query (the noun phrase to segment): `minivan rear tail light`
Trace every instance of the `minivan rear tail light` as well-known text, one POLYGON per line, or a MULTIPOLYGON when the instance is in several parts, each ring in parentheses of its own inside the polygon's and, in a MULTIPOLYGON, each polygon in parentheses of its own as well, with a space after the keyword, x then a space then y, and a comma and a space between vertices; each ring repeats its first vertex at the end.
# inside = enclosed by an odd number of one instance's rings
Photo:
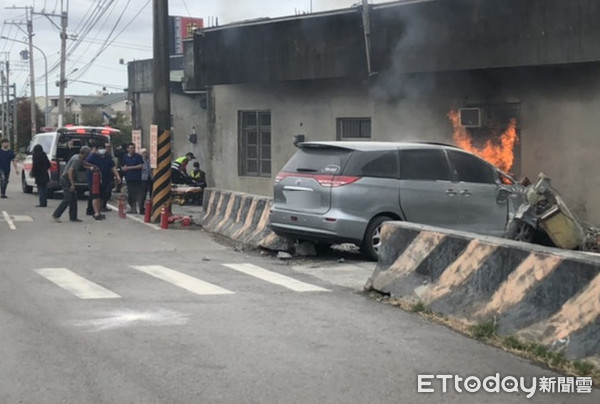
POLYGON ((292 174, 291 173, 281 172, 280 172, 276 175, 275 182, 276 183, 278 183, 279 182, 286 177, 292 174))
POLYGON ((59 171, 59 164, 56 160, 52 160, 51 162, 50 171, 52 173, 58 173, 59 171))
POLYGON ((326 187, 338 187, 350 184, 355 182, 360 179, 360 177, 354 176, 343 176, 321 175, 315 175, 314 177, 321 186, 326 187))

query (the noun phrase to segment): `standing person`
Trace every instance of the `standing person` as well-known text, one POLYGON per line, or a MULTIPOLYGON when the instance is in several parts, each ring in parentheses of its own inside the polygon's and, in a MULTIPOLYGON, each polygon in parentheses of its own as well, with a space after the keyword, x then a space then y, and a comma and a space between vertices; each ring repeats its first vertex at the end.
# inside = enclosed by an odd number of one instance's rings
MULTIPOLYGON (((117 169, 119 173, 121 181, 124 177, 124 173, 122 169, 123 161, 123 157, 127 154, 127 150, 128 144, 124 143, 117 147, 115 151, 115 158, 116 156, 118 162, 117 165, 117 169)), ((115 192, 120 194, 121 190, 122 182, 116 185, 115 192)))
POLYGON ((85 161, 92 166, 98 167, 98 173, 100 176, 99 190, 94 191, 94 187, 90 183, 90 194, 93 194, 92 207, 94 219, 101 220, 105 218, 104 214, 102 214, 102 207, 105 202, 104 198, 110 190, 113 177, 117 184, 120 183, 120 178, 112 158, 108 153, 106 147, 103 145, 99 147, 96 153, 90 154, 85 161))
POLYGON ((87 146, 82 146, 79 153, 71 157, 67 163, 64 171, 60 178, 60 183, 63 190, 63 199, 52 215, 55 222, 60 222, 60 217, 67 207, 69 207, 69 217, 72 222, 80 222, 81 220, 77 218, 77 194, 75 186, 75 178, 78 171, 82 166, 89 167, 85 161, 90 152, 90 148, 87 146))
POLYGON ((107 205, 107 202, 111 199, 112 195, 112 191, 118 183, 119 187, 121 183, 121 174, 118 172, 119 162, 118 158, 114 155, 112 145, 110 142, 106 144, 106 152, 107 158, 110 158, 113 162, 114 171, 118 173, 116 177, 110 177, 110 180, 108 184, 105 192, 102 196, 102 205, 101 212, 109 212, 110 210, 107 205))
POLYGON ((142 176, 143 160, 141 155, 135 152, 136 147, 134 143, 129 143, 127 147, 127 154, 124 155, 122 159, 122 168, 127 186, 128 198, 128 202, 130 206, 130 211, 127 213, 134 213, 143 212, 144 192, 142 181, 142 176))
MULTIPOLYGON (((93 171, 89 170, 85 172, 88 184, 88 189, 89 189, 87 205, 86 211, 86 215, 91 216, 97 216, 94 210, 93 203, 94 199, 98 197, 96 192, 94 192, 93 185, 93 171)), ((90 144, 90 153, 86 159, 86 163, 90 157, 97 153, 98 147, 96 144, 90 144)))
POLYGON ((10 172, 10 165, 12 161, 14 167, 16 176, 19 174, 18 169, 15 158, 16 158, 15 153, 10 148, 10 144, 7 139, 3 139, 1 144, 0 153, 0 198, 4 199, 8 197, 6 197, 6 191, 9 180, 10 172))
MULTIPOLYGON (((143 199, 145 200, 147 195, 152 199, 152 171, 151 167, 148 153, 146 149, 142 148, 140 151, 143 160, 142 177, 143 188, 144 195, 143 199)), ((143 215, 143 209, 142 212, 143 215)))
POLYGON ((36 207, 47 207, 47 185, 50 179, 48 171, 51 166, 51 164, 41 145, 38 144, 34 146, 32 153, 32 167, 30 175, 34 178, 37 186, 39 199, 39 203, 36 207))

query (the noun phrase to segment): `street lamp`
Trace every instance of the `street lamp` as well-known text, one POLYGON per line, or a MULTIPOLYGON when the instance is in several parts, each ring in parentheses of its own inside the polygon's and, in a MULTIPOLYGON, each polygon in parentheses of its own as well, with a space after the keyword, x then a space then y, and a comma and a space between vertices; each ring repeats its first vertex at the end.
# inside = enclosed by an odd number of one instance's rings
MULTIPOLYGON (((45 69, 45 113, 44 117, 45 121, 46 128, 49 124, 49 110, 48 87, 48 75, 47 62, 47 58, 44 52, 37 46, 32 44, 32 47, 39 51, 42 55, 44 59, 45 69)), ((11 38, 4 36, 0 36, 1 39, 3 39, 29 45, 29 43, 27 42, 11 38)))

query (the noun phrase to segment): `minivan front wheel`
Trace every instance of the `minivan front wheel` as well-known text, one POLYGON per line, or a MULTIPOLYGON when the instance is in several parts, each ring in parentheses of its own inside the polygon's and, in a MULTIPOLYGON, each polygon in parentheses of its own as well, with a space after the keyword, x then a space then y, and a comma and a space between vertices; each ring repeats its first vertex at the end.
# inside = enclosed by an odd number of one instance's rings
POLYGON ((395 220, 387 216, 378 216, 371 221, 368 226, 361 246, 361 250, 366 257, 374 261, 378 260, 379 252, 381 245, 381 231, 383 222, 395 220))

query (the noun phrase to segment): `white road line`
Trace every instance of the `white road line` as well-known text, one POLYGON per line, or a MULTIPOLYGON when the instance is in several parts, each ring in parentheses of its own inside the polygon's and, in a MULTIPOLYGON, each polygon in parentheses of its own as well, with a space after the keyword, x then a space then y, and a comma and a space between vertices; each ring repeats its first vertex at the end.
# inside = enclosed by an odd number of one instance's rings
MULTIPOLYGON (((126 214, 127 217, 135 221, 148 226, 156 230, 161 230, 160 226, 156 225, 152 223, 147 223, 142 219, 140 219, 130 214, 126 214)), ((118 213, 118 207, 110 204, 106 205, 111 208, 113 211, 118 213)))
POLYGON ((315 291, 329 292, 330 290, 317 286, 302 282, 275 272, 269 271, 260 267, 251 264, 245 263, 243 264, 224 264, 224 266, 271 283, 276 284, 297 292, 317 292, 315 291))
POLYGON ((65 289, 81 299, 99 299, 120 298, 120 296, 72 272, 65 268, 44 268, 35 270, 36 272, 48 280, 65 289))
POLYGON ((12 230, 16 230, 14 223, 11 218, 8 214, 7 211, 3 211, 2 213, 5 220, 8 224, 10 229, 12 230))
POLYGON ((130 266, 133 268, 140 271, 180 287, 198 295, 210 295, 233 294, 235 293, 228 290, 177 271, 158 265, 152 265, 148 266, 130 266))

